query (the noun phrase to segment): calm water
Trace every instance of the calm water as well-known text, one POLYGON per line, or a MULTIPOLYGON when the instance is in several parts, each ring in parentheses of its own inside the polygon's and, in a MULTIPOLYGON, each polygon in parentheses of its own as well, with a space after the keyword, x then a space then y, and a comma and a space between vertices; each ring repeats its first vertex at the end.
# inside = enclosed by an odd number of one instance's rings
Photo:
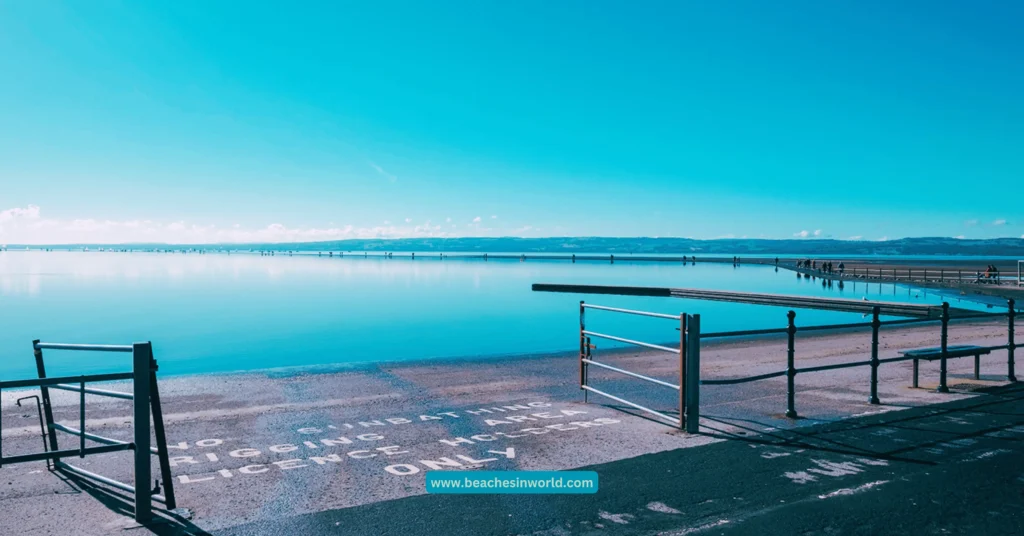
MULTIPOLYGON (((658 298, 534 293, 529 288, 534 282, 666 286, 875 299, 920 303, 941 303, 941 296, 891 285, 847 284, 843 290, 796 277, 792 272, 765 267, 700 264, 693 266, 657 263, 571 263, 564 261, 459 261, 297 257, 256 255, 48 252, 0 252, 0 379, 35 376, 30 341, 121 344, 151 340, 164 375, 415 359, 500 356, 575 349, 577 345, 578 301, 676 314, 682 311, 701 314, 704 332, 785 326, 785 309, 725 303, 658 298)), ((672 321, 589 312, 588 329, 665 343, 679 338, 672 321)), ((72 374, 126 369, 127 354, 48 352, 46 361, 51 374, 72 374)), ((798 312, 798 325, 858 321, 862 315, 807 310, 798 312)))

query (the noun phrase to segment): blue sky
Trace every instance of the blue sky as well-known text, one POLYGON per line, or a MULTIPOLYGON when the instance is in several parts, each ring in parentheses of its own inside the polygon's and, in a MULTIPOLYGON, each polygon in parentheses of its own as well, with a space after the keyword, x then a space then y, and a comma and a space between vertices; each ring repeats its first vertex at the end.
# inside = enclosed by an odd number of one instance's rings
POLYGON ((296 240, 374 236, 573 235, 791 238, 795 235, 874 239, 924 235, 982 237, 1024 235, 1024 98, 1024 37, 1019 30, 1024 4, 1017 2, 596 2, 72 2, 0 2, 0 242, 296 240))

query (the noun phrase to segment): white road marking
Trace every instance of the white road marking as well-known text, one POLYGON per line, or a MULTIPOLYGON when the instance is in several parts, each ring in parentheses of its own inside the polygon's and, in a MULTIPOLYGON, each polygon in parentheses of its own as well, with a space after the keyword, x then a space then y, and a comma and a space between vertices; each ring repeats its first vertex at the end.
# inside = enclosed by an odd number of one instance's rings
POLYGON ((844 488, 822 495, 818 495, 819 499, 825 499, 840 496, 847 496, 862 492, 889 482, 890 481, 876 481, 861 485, 855 488, 844 488))
POLYGON ((652 511, 669 514, 682 514, 682 512, 663 503, 655 501, 656 502, 651 502, 646 505, 647 509, 652 511))

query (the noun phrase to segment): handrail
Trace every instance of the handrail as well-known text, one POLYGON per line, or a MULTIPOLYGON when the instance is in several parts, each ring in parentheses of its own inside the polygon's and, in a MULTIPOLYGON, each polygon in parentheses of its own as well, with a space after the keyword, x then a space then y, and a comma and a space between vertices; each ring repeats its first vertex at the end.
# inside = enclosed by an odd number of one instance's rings
POLYGON ((585 335, 612 340, 663 351, 676 354, 679 352, 679 349, 632 340, 605 334, 598 333, 585 330, 581 332, 585 335))
MULTIPOLYGON (((134 450, 134 444, 129 442, 97 435, 86 432, 82 432, 78 429, 63 425, 55 422, 52 426, 56 429, 61 431, 100 443, 111 445, 130 445, 134 450)), ((155 447, 150 447, 151 454, 159 454, 159 450, 155 447)))
POLYGON ((594 361, 590 359, 584 359, 583 362, 633 377, 660 385, 677 390, 680 388, 679 386, 653 378, 621 369, 608 365, 594 361))
POLYGON ((650 413, 666 420, 676 425, 680 425, 681 421, 680 420, 638 404, 634 403, 604 392, 587 385, 583 385, 582 388, 588 390, 637 409, 650 413))
POLYGON ((595 305, 587 304, 583 304, 584 309, 585 308, 608 311, 651 317, 668 319, 677 321, 680 319, 680 315, 673 315, 626 309, 595 305))
POLYGON ((755 376, 720 380, 701 380, 701 385, 730 385, 744 383, 785 376, 789 371, 779 371, 755 376))
POLYGON ((40 378, 21 380, 0 381, 0 389, 18 388, 25 387, 51 387, 60 384, 65 384, 73 382, 77 383, 84 382, 91 383, 132 379, 134 375, 130 373, 117 373, 62 377, 40 378))
MULTIPOLYGON (((130 393, 126 393, 94 388, 85 388, 84 392, 91 395, 105 396, 127 400, 133 400, 134 396, 130 393)), ((67 384, 59 384, 50 386, 51 388, 56 389, 77 392, 82 391, 82 388, 78 386, 67 384)))
POLYGON ((734 337, 770 334, 780 334, 788 332, 786 328, 772 328, 768 329, 746 330, 733 331, 717 332, 701 333, 701 339, 734 337))

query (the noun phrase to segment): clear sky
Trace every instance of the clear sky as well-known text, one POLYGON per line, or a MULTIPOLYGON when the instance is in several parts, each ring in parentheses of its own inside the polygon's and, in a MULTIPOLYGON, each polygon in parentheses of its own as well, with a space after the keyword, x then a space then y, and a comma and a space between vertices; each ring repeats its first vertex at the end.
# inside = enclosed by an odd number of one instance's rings
POLYGON ((0 0, 0 242, 298 240, 375 236, 570 235, 792 238, 798 236, 875 239, 926 235, 976 238, 1024 235, 1024 3, 1017 1, 787 1, 659 2, 541 1, 289 2, 0 0))

